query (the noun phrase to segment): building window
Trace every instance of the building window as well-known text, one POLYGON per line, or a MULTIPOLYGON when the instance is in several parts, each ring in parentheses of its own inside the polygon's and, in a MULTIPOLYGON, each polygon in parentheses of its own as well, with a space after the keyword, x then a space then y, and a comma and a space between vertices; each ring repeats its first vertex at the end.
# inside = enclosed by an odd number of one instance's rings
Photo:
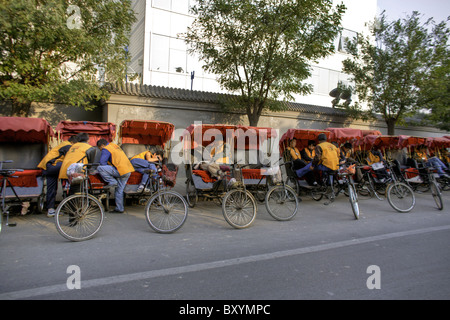
POLYGON ((151 70, 157 71, 168 72, 169 70, 169 49, 170 51, 169 43, 170 37, 153 34, 151 41, 151 62, 150 66, 151 70))
POLYGON ((337 50, 342 53, 349 53, 346 47, 347 43, 352 41, 358 36, 357 32, 346 29, 343 29, 340 34, 338 38, 339 38, 338 41, 337 50))
POLYGON ((156 8, 168 10, 171 10, 171 0, 153 0, 153 7, 156 8))
POLYGON ((196 1, 197 0, 153 0, 152 5, 152 7, 171 11, 184 14, 189 14, 189 11, 191 7, 195 5, 196 1))

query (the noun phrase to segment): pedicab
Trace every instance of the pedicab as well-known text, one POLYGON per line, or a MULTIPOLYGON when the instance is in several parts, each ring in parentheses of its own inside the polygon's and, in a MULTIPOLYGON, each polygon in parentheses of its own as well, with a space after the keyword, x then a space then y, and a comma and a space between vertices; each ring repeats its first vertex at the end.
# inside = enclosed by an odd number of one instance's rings
MULTIPOLYGON (((448 148, 450 148, 450 138, 442 137, 427 137, 425 143, 428 148, 434 156, 441 160, 444 165, 446 165, 447 169, 450 169, 450 164, 448 148)), ((440 188, 445 191, 450 190, 450 179, 446 178, 442 178, 438 176, 436 179, 440 185, 440 188)))
MULTIPOLYGON (((327 200, 323 204, 329 205, 342 190, 347 193, 355 219, 359 219, 359 206, 355 186, 351 177, 354 173, 354 166, 342 168, 339 170, 331 172, 311 171, 318 183, 306 183, 304 178, 299 178, 293 168, 293 163, 288 148, 290 141, 295 138, 296 142, 296 148, 301 150, 307 147, 310 140, 317 141, 320 134, 325 134, 329 142, 332 132, 326 130, 304 129, 289 129, 280 140, 280 153, 283 154, 286 164, 286 171, 288 178, 287 182, 293 184, 296 190, 299 195, 306 193, 310 195, 314 200, 319 201, 325 196, 327 200)), ((346 137, 350 137, 349 133, 345 133, 346 137)), ((359 136, 359 130, 356 135, 359 136)), ((354 138, 353 133, 351 138, 354 138)))
POLYGON ((415 196, 413 190, 403 177, 400 161, 386 158, 387 150, 401 150, 409 145, 414 145, 423 142, 423 138, 403 135, 398 136, 390 135, 366 135, 363 140, 363 149, 369 152, 374 147, 385 154, 384 161, 379 161, 369 165, 362 165, 359 167, 363 172, 364 178, 358 189, 361 195, 365 196, 367 191, 369 196, 375 195, 379 200, 383 200, 378 194, 385 194, 388 201, 392 208, 399 212, 409 212, 415 207, 415 196))
POLYGON ((168 122, 158 121, 125 120, 120 124, 119 139, 122 148, 129 158, 147 151, 152 150, 158 146, 165 151, 163 161, 159 162, 157 172, 153 172, 150 170, 143 170, 142 173, 136 171, 131 174, 124 192, 127 197, 138 199, 140 203, 146 203, 145 212, 147 221, 152 229, 161 233, 170 233, 180 229, 187 219, 188 211, 188 206, 183 196, 171 189, 175 186, 178 167, 171 163, 167 163, 168 155, 170 148, 170 142, 174 129, 174 125, 168 122), (138 188, 142 183, 144 186, 140 192, 138 188), (147 174, 148 178, 143 182, 144 174, 147 174))
MULTIPOLYGON (((12 206, 22 206, 23 214, 26 214, 27 206, 32 202, 36 202, 36 208, 38 213, 42 213, 44 206, 46 193, 45 184, 45 178, 42 174, 42 170, 37 168, 37 166, 48 150, 50 141, 54 138, 54 131, 45 119, 37 118, 9 117, 0 117, 0 177, 1 181, 0 186, 2 203, 0 220, 5 213, 9 219, 9 208, 12 206)), ((8 225, 13 226, 16 224, 7 222, 8 225)))
POLYGON ((96 145, 98 140, 104 139, 111 143, 115 138, 116 134, 116 125, 109 122, 77 121, 61 121, 56 128, 56 132, 59 140, 64 141, 79 133, 87 133, 89 136, 88 144, 97 149, 92 163, 79 166, 79 172, 72 174, 68 174, 69 180, 62 180, 63 190, 63 198, 56 209, 55 218, 55 225, 58 232, 65 238, 71 241, 83 241, 93 238, 100 230, 104 220, 105 210, 109 210, 110 194, 110 190, 103 188, 106 184, 97 172, 97 168, 100 157, 100 151, 96 145), (78 191, 73 194, 69 193, 71 186, 78 191))
MULTIPOLYGON (((56 134, 59 141, 66 141, 71 137, 80 133, 87 133, 89 136, 89 144, 97 149, 96 155, 93 163, 98 163, 100 159, 100 151, 97 147, 97 141, 104 138, 108 143, 113 142, 116 137, 116 124, 109 122, 81 121, 73 121, 63 120, 65 121, 60 121, 56 127, 56 134)), ((97 167, 92 165, 88 173, 88 179, 90 192, 102 202, 107 212, 110 208, 110 191, 103 189, 106 184, 95 169, 97 167)), ((69 191, 70 186, 68 181, 62 181, 63 187, 63 197, 67 196, 69 191)))
POLYGON ((306 181, 305 177, 299 178, 293 168, 293 163, 288 148, 291 140, 296 139, 296 148, 300 151, 308 147, 308 141, 317 141, 318 135, 324 133, 329 139, 331 132, 327 130, 309 129, 289 129, 282 136, 279 143, 279 150, 284 160, 287 177, 286 183, 292 186, 299 196, 306 194, 311 195, 313 199, 318 200, 322 199, 317 198, 311 183, 306 181))
POLYGON ((233 227, 239 229, 248 227, 255 221, 257 208, 256 201, 251 192, 247 190, 245 185, 242 181, 242 171, 239 165, 232 163, 218 163, 214 164, 215 172, 219 174, 219 179, 211 175, 209 169, 213 167, 209 161, 210 150, 215 146, 220 147, 220 141, 224 148, 217 153, 223 158, 228 157, 228 159, 232 158, 230 150, 234 150, 234 143, 238 126, 221 124, 193 124, 186 128, 185 132, 182 138, 185 158, 186 182, 186 198, 190 207, 194 207, 200 198, 216 201, 221 204, 223 216, 228 223, 233 227))
POLYGON ((297 214, 298 208, 298 198, 294 190, 283 181, 281 167, 284 163, 280 164, 278 154, 274 149, 274 141, 277 137, 277 132, 271 128, 246 126, 239 125, 236 131, 236 140, 234 144, 236 163, 241 167, 242 175, 242 181, 246 188, 254 195, 255 199, 265 203, 265 206, 268 212, 275 220, 284 221, 290 220, 297 214), (273 162, 268 158, 272 158, 273 162))

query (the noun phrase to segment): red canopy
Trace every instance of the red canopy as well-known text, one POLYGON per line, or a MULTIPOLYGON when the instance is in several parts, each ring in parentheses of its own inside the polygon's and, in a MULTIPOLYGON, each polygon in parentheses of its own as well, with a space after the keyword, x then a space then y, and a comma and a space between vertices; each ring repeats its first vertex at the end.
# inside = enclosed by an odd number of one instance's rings
POLYGON ((227 137, 227 131, 229 137, 235 137, 235 131, 237 126, 233 125, 219 124, 192 124, 185 129, 185 134, 181 138, 182 140, 184 136, 190 135, 191 142, 191 148, 194 149, 198 145, 198 141, 195 141, 197 134, 201 139, 202 146, 206 146, 213 142, 216 134, 221 134, 225 141, 227 137))
POLYGON ((349 141, 359 140, 363 138, 363 133, 361 129, 347 128, 328 128, 325 130, 330 131, 330 138, 329 136, 330 141, 334 141, 339 143, 343 143, 349 141))
POLYGON ((160 121, 150 121, 130 120, 126 120, 122 122, 120 127, 120 131, 119 135, 123 144, 127 143, 132 144, 159 145, 164 147, 165 143, 171 139, 174 130, 174 126, 172 123, 160 121))
POLYGON ((328 140, 329 139, 331 132, 326 130, 306 129, 290 129, 280 138, 280 153, 283 153, 285 149, 288 145, 289 141, 294 138, 297 140, 296 147, 300 150, 308 146, 308 140, 313 140, 317 141, 318 135, 322 133, 326 134, 328 140))
POLYGON ((427 143, 426 142, 426 138, 422 137, 408 136, 404 135, 400 135, 399 138, 399 148, 410 147, 415 147, 419 145, 427 143))
POLYGON ((426 140, 425 144, 430 148, 440 148, 438 149, 445 148, 449 148, 450 146, 450 139, 448 139, 445 137, 427 137, 426 140))
POLYGON ((376 130, 364 129, 360 130, 362 131, 363 137, 367 135, 382 135, 380 131, 376 130))
POLYGON ((368 148, 370 148, 374 146, 381 148, 399 148, 399 136, 381 135, 366 135, 363 140, 363 145, 367 147, 368 148))
POLYGON ((49 123, 45 119, 39 118, 11 117, 0 117, 0 142, 8 142, 13 143, 17 142, 22 143, 48 143, 50 139, 55 136, 54 132, 49 123))
POLYGON ((116 125, 112 123, 106 122, 80 121, 62 121, 56 126, 56 131, 59 133, 62 140, 68 140, 72 136, 84 132, 89 134, 89 144, 96 147, 97 140, 104 139, 111 143, 114 139, 116 134, 116 125))
POLYGON ((401 149, 405 147, 414 147, 425 143, 426 139, 422 137, 419 137, 403 135, 394 136, 390 135, 368 135, 364 137, 362 145, 363 144, 366 148, 370 148, 374 146, 381 148, 394 149, 401 149))
MULTIPOLYGON (((254 132, 256 136, 256 144, 254 143, 255 139, 253 139, 247 134, 249 138, 245 138, 245 149, 258 149, 260 144, 265 140, 261 139, 269 139, 277 137, 277 132, 271 128, 267 127, 259 127, 247 126, 237 125, 237 131, 235 131, 236 137, 239 142, 240 137, 241 139, 240 133, 245 137, 247 131, 252 130, 252 134, 254 132)), ((235 143, 235 148, 239 147, 235 143)))
POLYGON ((202 145, 206 146, 213 142, 217 134, 221 134, 224 140, 228 138, 233 138, 235 142, 233 147, 237 148, 238 146, 236 142, 241 137, 245 138, 245 149, 257 149, 261 142, 260 139, 264 137, 264 131, 266 139, 276 137, 276 131, 268 127, 257 127, 237 125, 219 124, 193 124, 186 128, 186 133, 191 136, 192 143, 191 148, 195 148, 198 142, 194 141, 196 135, 201 133, 202 145), (253 130, 257 136, 257 145, 254 144, 254 139, 248 138, 247 140, 248 135, 247 130, 253 130))

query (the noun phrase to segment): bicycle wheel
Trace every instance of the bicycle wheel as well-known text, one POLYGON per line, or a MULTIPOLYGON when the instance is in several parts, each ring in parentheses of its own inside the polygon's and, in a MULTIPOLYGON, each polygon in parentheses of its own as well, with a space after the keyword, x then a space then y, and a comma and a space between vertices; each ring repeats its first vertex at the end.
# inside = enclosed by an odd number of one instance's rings
POLYGON ((172 191, 162 191, 153 195, 149 200, 146 206, 145 211, 146 220, 151 228, 158 233, 172 233, 181 228, 187 219, 188 211, 188 205, 183 196, 176 192, 172 191))
POLYGON ((286 221, 291 219, 297 214, 298 208, 298 200, 297 196, 295 192, 291 187, 287 186, 280 185, 272 188, 268 192, 265 197, 265 205, 267 210, 272 217, 277 220, 282 221, 286 221))
POLYGON ((56 209, 55 218, 55 224, 58 231, 64 238, 73 241, 82 241, 90 239, 100 230, 104 219, 104 210, 102 205, 98 199, 91 195, 81 194, 76 194, 65 198, 63 200, 56 209))
POLYGON ((438 209, 441 210, 443 210, 443 204, 442 195, 440 189, 438 185, 435 181, 431 181, 430 183, 430 187, 432 195, 436 204, 438 209))
POLYGON ((193 183, 189 178, 186 182, 186 199, 188 204, 190 208, 193 208, 196 204, 198 201, 198 194, 196 189, 193 183))
POLYGON ((348 191, 349 201, 351 205, 352 209, 355 219, 359 219, 359 213, 360 215, 358 200, 356 192, 354 186, 349 183, 348 186, 348 191))
POLYGON ((386 192, 388 201, 392 208, 399 212, 409 212, 414 208, 415 204, 415 196, 413 190, 407 185, 403 183, 397 182, 389 185, 386 192))
POLYGON ((229 224, 235 228, 240 229, 248 227, 252 224, 256 217, 256 213, 257 209, 256 202, 254 198, 250 192, 239 189, 235 189, 228 192, 224 197, 222 204, 222 211, 225 219, 229 224))

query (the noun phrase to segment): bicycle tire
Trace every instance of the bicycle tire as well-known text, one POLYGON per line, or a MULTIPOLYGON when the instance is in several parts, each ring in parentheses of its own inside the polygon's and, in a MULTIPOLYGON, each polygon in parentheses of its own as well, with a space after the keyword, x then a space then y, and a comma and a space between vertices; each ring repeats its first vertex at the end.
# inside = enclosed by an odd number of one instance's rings
POLYGON ((438 185, 435 181, 431 181, 430 185, 430 189, 434 200, 438 209, 439 210, 443 210, 443 202, 442 195, 440 189, 438 185))
POLYGON ((253 196, 249 191, 245 190, 238 189, 234 189, 226 193, 223 199, 222 204, 222 212, 226 221, 233 227, 237 229, 241 229, 249 227, 254 221, 256 217, 256 213, 257 209, 256 201, 253 196))
POLYGON ((58 206, 55 213, 55 223, 57 231, 65 238, 71 241, 83 241, 88 240, 95 236, 99 232, 104 220, 104 209, 100 201, 92 195, 80 194, 76 194, 65 198, 61 202, 58 206))
POLYGON ((354 216, 356 220, 358 220, 360 215, 359 205, 358 202, 358 198, 354 186, 349 183, 348 186, 348 193, 349 201, 351 205, 354 216))
POLYGON ((294 190, 289 186, 280 185, 271 188, 267 193, 265 197, 265 205, 268 212, 275 220, 281 221, 285 221, 290 220, 297 214, 298 210, 298 199, 296 194, 294 190))
POLYGON ((410 211, 414 208, 415 204, 415 196, 412 188, 405 184, 400 182, 390 184, 387 188, 386 193, 387 199, 392 208, 399 212, 405 213, 410 211), (398 200, 402 200, 406 198, 406 201, 396 201, 398 200), (400 204, 405 203, 404 206, 400 204))
POLYGON ((145 210, 145 217, 150 227, 156 232, 165 234, 172 233, 180 229, 184 224, 188 215, 188 204, 182 195, 174 191, 160 191, 152 196, 147 203, 145 210))
POLYGON ((198 201, 198 193, 195 187, 195 186, 191 180, 192 179, 188 179, 186 182, 186 200, 190 208, 196 207, 195 206, 198 201))

